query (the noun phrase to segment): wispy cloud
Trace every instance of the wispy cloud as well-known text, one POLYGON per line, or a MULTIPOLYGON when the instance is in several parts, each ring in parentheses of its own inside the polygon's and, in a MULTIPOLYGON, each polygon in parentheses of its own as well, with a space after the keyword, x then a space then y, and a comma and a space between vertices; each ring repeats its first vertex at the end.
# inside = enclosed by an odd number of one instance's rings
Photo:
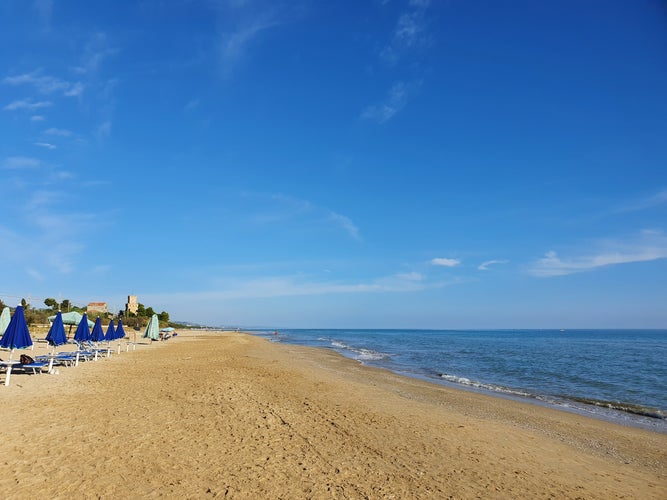
POLYGON ((106 120, 97 127, 95 131, 95 136, 98 141, 103 141, 111 136, 112 124, 110 120, 106 120))
POLYGON ((264 211, 253 216, 252 219, 256 222, 263 224, 272 224, 278 222, 295 220, 314 219, 319 221, 328 223, 329 226, 341 229, 346 232, 349 236, 357 240, 362 240, 361 233, 357 225, 348 217, 338 213, 325 207, 321 207, 306 200, 296 198, 279 193, 268 196, 252 194, 246 194, 246 196, 265 200, 270 206, 268 212, 264 211))
POLYGON ((49 143, 41 142, 35 142, 34 145, 40 147, 52 150, 57 148, 57 146, 53 144, 49 143))
MULTIPOLYGON (((343 294, 400 293, 418 292, 426 289, 437 288, 459 284, 460 280, 454 280, 447 282, 436 282, 430 283, 418 273, 400 273, 386 276, 367 281, 350 281, 346 282, 311 279, 302 275, 272 276, 254 279, 250 278, 223 279, 217 282, 215 291, 195 292, 184 294, 158 294, 169 303, 181 296, 187 297, 187 302, 192 300, 211 301, 242 299, 343 294)), ((159 295, 151 295, 154 300, 159 295)))
POLYGON ((462 263, 459 259, 445 258, 434 258, 429 262, 433 265, 437 266, 450 267, 454 267, 458 266, 462 263))
POLYGON ((626 204, 615 211, 617 213, 632 212, 644 210, 667 204, 667 189, 662 189, 656 193, 626 204))
POLYGON ((23 85, 29 85, 33 87, 39 92, 43 94, 52 94, 58 92, 65 96, 76 96, 82 94, 84 86, 79 82, 72 83, 57 77, 46 75, 41 75, 37 69, 35 72, 5 77, 2 81, 5 84, 14 86, 23 85))
POLYGON ((84 47, 82 59, 82 65, 77 68, 78 73, 90 75, 97 72, 106 59, 118 53, 120 50, 112 45, 106 33, 99 31, 91 35, 84 47))
POLYGON ((200 100, 196 98, 191 100, 184 106, 184 111, 191 111, 195 109, 199 106, 200 102, 200 100))
POLYGON ((540 277, 554 277, 595 270, 599 268, 615 265, 650 261, 667 258, 667 237, 660 231, 642 231, 638 237, 624 241, 610 241, 600 243, 601 248, 599 252, 583 255, 578 255, 562 258, 554 251, 547 252, 543 258, 537 260, 529 269, 530 274, 540 277))
POLYGON ((91 269, 90 273, 96 275, 103 275, 107 274, 112 270, 112 266, 107 264, 101 264, 95 266, 91 269))
POLYGON ((78 96, 82 94, 84 89, 84 85, 79 82, 74 83, 69 89, 64 92, 64 95, 68 97, 74 97, 78 96))
POLYGON ((42 115, 35 115, 31 116, 30 120, 34 122, 43 121, 45 120, 45 117, 42 115))
POLYGON ((1 164, 3 168, 10 169, 30 169, 39 168, 41 165, 41 161, 37 158, 21 156, 12 156, 4 159, 1 164))
POLYGON ((49 101, 34 101, 29 98, 28 99, 16 100, 10 103, 2 109, 10 111, 17 110, 34 110, 49 107, 53 104, 49 101))
POLYGON ((69 137, 73 135, 73 132, 69 130, 52 127, 52 128, 47 129, 43 132, 48 135, 64 137, 69 137))
POLYGON ((39 18, 45 26, 49 26, 53 10, 53 0, 34 0, 33 6, 39 18))
POLYGON ((48 278, 51 271, 61 274, 68 274, 75 270, 75 257, 84 250, 86 244, 82 237, 82 233, 100 223, 93 214, 60 211, 61 202, 66 198, 62 190, 47 191, 43 190, 35 190, 26 198, 20 211, 24 218, 20 233, 0 225, 0 235, 3 243, 0 247, 0 257, 6 262, 24 268, 33 279, 48 278))
POLYGON ((420 84, 415 82, 410 84, 403 82, 397 82, 392 87, 383 101, 379 103, 366 107, 361 114, 362 119, 376 122, 381 124, 386 122, 393 118, 397 113, 403 109, 420 84))
POLYGON ((510 261, 506 260, 490 260, 482 263, 478 266, 478 270, 480 270, 484 271, 489 270, 489 266, 501 264, 506 264, 510 261))
POLYGON ((31 267, 26 267, 25 269, 26 273, 30 276, 35 280, 39 281, 43 281, 44 279, 43 275, 33 268, 31 267))
POLYGON ((220 47, 220 58, 222 65, 223 72, 228 75, 246 55, 253 43, 259 39, 261 34, 269 29, 278 25, 278 21, 265 14, 247 23, 240 25, 233 31, 224 32, 221 36, 220 47))
POLYGON ((359 240, 361 239, 358 227, 353 223, 351 219, 343 215, 338 214, 334 212, 329 212, 329 218, 333 223, 337 225, 343 229, 351 236, 355 239, 359 240))
POLYGON ((425 14, 430 4, 430 0, 410 0, 406 8, 398 17, 392 36, 390 43, 382 50, 381 55, 382 59, 391 64, 396 64, 402 55, 410 50, 428 45, 430 41, 430 36, 426 28, 427 24, 425 14))
POLYGON ((33 240, 34 248, 24 258, 40 262, 62 274, 69 274, 75 270, 75 259, 86 247, 85 241, 81 239, 81 232, 100 223, 97 216, 93 213, 69 212, 61 210, 61 204, 67 198, 62 190, 36 190, 26 199, 23 210, 28 222, 25 227, 25 236, 33 240))

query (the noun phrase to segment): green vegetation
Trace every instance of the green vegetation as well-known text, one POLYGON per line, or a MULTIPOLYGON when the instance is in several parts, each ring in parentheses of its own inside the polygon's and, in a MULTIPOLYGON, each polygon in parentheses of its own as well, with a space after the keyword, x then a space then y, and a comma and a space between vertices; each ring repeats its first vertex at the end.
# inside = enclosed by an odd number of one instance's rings
MULTIPOLYGON (((171 322, 168 311, 163 311, 158 314, 154 312, 153 307, 147 307, 140 303, 136 314, 130 313, 126 315, 124 309, 115 314, 111 312, 105 314, 94 312, 89 319, 100 316, 105 323, 113 319, 121 319, 126 326, 140 329, 146 326, 153 314, 157 314, 161 328, 169 326, 182 329, 183 325, 171 322)), ((79 307, 75 305, 68 299, 64 299, 60 303, 54 298, 49 297, 44 300, 45 308, 34 308, 23 298, 20 303, 24 308, 26 321, 29 325, 48 324, 48 317, 54 315, 59 309, 63 312, 75 311, 82 314, 86 312, 86 307, 79 307)), ((7 305, 1 300, 0 300, 0 311, 7 305)))
POLYGON ((146 326, 151 317, 155 314, 157 314, 160 326, 162 328, 169 326, 176 328, 183 327, 183 326, 170 321, 169 313, 166 311, 162 311, 158 315, 151 306, 147 307, 143 304, 139 302, 136 314, 129 312, 126 317, 125 311, 119 311, 118 316, 124 319, 123 320, 124 324, 140 329, 146 326))

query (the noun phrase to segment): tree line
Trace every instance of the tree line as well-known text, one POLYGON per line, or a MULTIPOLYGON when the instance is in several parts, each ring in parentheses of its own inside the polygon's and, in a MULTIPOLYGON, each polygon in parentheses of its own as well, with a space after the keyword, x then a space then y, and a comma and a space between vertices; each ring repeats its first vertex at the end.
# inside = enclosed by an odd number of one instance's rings
MULTIPOLYGON (((83 314, 87 312, 87 307, 81 307, 74 304, 67 298, 59 302, 54 298, 46 298, 44 301, 45 308, 35 308, 23 298, 21 302, 22 307, 23 305, 26 321, 28 325, 48 323, 48 317, 54 315, 59 311, 66 312, 75 311, 83 314)), ((103 313, 96 311, 92 314, 99 316, 103 319, 110 320, 115 318, 122 319, 125 324, 136 328, 140 328, 147 324, 148 320, 156 313, 161 326, 183 327, 183 325, 171 322, 169 314, 166 310, 157 314, 152 307, 147 307, 143 304, 139 303, 136 313, 128 312, 121 310, 116 313, 111 312, 103 313)), ((0 311, 6 307, 6 305, 0 298, 0 311)))

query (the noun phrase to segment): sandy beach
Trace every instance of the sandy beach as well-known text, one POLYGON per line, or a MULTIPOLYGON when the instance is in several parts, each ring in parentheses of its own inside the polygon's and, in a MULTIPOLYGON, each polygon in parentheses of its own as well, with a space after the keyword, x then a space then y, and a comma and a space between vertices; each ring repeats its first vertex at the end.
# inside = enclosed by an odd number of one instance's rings
MULTIPOLYGON (((0 386, 0 419, 3 428, 0 443, 0 491, 4 498, 137 498, 146 497, 191 498, 612 498, 667 499, 667 435, 616 425, 556 410, 447 388, 360 365, 333 352, 283 344, 235 332, 189 332, 166 342, 137 345, 137 349, 96 362, 86 362, 75 368, 60 368, 58 375, 13 375, 10 387, 0 386)), ((47 351, 42 343, 34 353, 47 351)))

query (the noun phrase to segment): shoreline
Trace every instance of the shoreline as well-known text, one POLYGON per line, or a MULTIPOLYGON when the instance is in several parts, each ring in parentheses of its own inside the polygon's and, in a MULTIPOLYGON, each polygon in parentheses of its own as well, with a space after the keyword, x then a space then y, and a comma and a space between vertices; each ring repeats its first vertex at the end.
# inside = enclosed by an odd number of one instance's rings
POLYGON ((138 496, 307 498, 422 497, 499 497, 664 498, 667 494, 667 436, 526 403, 446 387, 362 365, 333 351, 267 341, 257 336, 232 332, 185 332, 171 341, 139 345, 135 351, 60 371, 60 375, 12 376, 12 384, 0 393, 0 417, 5 422, 22 422, 23 428, 9 424, 0 445, 4 459, 0 469, 0 487, 7 496, 19 497, 37 493, 56 498, 68 496, 138 496))
MULTIPOLYGON (((436 371, 431 367, 393 362, 394 353, 385 355, 382 346, 368 347, 359 347, 354 344, 348 345, 349 340, 324 342, 319 345, 313 344, 313 338, 289 335, 300 330, 288 330, 287 339, 277 339, 267 330, 251 330, 246 332, 273 341, 284 342, 295 345, 301 345, 334 351, 363 365, 388 370, 393 373, 455 389, 527 403, 585 416, 603 421, 667 434, 667 407, 663 408, 635 402, 629 403, 622 400, 588 398, 582 395, 569 395, 565 393, 535 392, 535 389, 526 389, 519 385, 500 385, 496 382, 487 382, 477 381, 469 375, 461 376, 448 375, 436 371), (369 356, 368 351, 377 358, 369 356)), ((325 335, 329 331, 338 332, 338 330, 324 330, 314 330, 325 335)), ((493 333, 500 330, 487 330, 493 333)), ((318 341, 331 340, 318 338, 318 341)), ((531 333, 535 330, 524 330, 531 333)), ((664 333, 666 330, 655 330, 664 333)), ((403 332, 396 328, 395 332, 403 332)), ((515 329, 506 331, 521 331, 515 329)))

